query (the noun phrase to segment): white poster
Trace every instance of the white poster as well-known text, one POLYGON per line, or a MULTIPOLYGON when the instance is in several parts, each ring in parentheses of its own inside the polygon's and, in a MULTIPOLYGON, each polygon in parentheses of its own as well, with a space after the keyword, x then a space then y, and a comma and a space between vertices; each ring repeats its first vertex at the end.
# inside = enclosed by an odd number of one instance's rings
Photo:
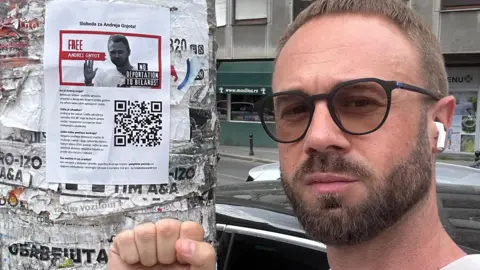
POLYGON ((168 8, 113 2, 63 0, 48 2, 46 11, 44 69, 47 128, 47 178, 50 182, 84 184, 159 184, 168 182, 170 129, 170 12, 168 8))

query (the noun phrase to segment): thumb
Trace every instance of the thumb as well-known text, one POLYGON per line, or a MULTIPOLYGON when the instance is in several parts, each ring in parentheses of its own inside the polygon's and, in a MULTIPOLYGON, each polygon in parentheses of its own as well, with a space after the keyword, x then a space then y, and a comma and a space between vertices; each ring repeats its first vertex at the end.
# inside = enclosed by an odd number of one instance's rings
POLYGON ((216 265, 216 258, 215 251, 212 245, 208 243, 196 241, 184 238, 182 238, 177 240, 176 245, 177 257, 179 261, 184 262, 191 265, 191 270, 214 270, 216 265))

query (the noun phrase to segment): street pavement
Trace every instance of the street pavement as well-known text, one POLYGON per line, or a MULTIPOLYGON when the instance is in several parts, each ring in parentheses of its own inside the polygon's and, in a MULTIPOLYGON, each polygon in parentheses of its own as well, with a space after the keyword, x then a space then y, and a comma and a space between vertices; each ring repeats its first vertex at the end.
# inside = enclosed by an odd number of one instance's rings
POLYGON ((227 157, 221 157, 217 167, 217 185, 233 184, 238 183, 245 182, 248 176, 248 173, 250 169, 257 166, 262 165, 262 163, 255 162, 238 159, 231 158, 227 157))
MULTIPOLYGON (((249 169, 268 163, 278 162, 278 149, 272 148, 263 148, 257 147, 253 149, 254 155, 250 155, 250 150, 248 147, 230 146, 220 145, 219 151, 221 158, 217 167, 217 184, 220 185, 231 184, 245 182, 248 176, 249 169)), ((440 160, 439 158, 438 162, 449 163, 460 165, 468 166, 472 164, 474 160, 440 160)))
POLYGON ((219 150, 221 157, 225 157, 238 159, 250 161, 257 162, 265 164, 266 163, 273 163, 278 161, 278 148, 269 148, 253 147, 253 155, 250 155, 250 151, 249 147, 220 145, 219 150))
MULTIPOLYGON (((220 156, 223 158, 230 158, 240 160, 247 161, 264 164, 278 162, 278 148, 269 148, 253 147, 253 155, 250 155, 250 151, 249 147, 235 146, 220 145, 219 150, 220 156)), ((473 154, 469 155, 465 155, 461 158, 465 158, 464 160, 452 159, 447 159, 450 155, 444 153, 441 159, 437 159, 438 162, 455 164, 459 165, 468 166, 473 164, 474 157, 473 154)))

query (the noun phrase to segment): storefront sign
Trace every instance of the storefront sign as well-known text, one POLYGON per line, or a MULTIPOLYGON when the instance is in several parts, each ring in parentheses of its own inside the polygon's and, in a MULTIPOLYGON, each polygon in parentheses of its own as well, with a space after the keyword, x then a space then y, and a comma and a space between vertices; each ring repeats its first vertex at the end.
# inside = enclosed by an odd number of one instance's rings
POLYGON ((476 67, 452 67, 447 69, 447 77, 449 85, 451 89, 460 89, 458 88, 465 89, 478 90, 480 86, 480 68, 476 67))
POLYGON ((464 76, 448 76, 448 82, 451 83, 469 83, 473 81, 474 77, 472 75, 468 74, 464 76))
POLYGON ((261 87, 224 87, 220 86, 219 88, 218 86, 218 93, 223 94, 233 94, 252 95, 266 95, 271 92, 271 88, 261 87))

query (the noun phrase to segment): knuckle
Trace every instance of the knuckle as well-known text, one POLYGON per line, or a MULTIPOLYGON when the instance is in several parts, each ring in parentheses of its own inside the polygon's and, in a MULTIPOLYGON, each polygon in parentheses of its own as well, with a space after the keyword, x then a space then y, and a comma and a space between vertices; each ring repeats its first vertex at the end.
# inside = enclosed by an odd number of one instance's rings
POLYGON ((119 255, 122 260, 123 261, 128 264, 133 264, 137 263, 139 259, 138 257, 138 253, 135 246, 135 239, 134 234, 132 230, 128 230, 121 233, 117 236, 115 237, 114 241, 116 241, 118 247, 118 251, 119 255))
POLYGON ((158 222, 157 221, 156 227, 157 237, 166 237, 164 238, 175 236, 179 234, 180 226, 181 223, 177 220, 171 219, 165 219, 158 222))
POLYGON ((138 257, 132 255, 126 254, 121 254, 120 257, 126 264, 132 265, 138 263, 138 257))
POLYGON ((143 257, 141 259, 141 264, 148 267, 152 267, 157 264, 157 259, 156 254, 155 256, 151 256, 143 257))
POLYGON ((195 238, 195 240, 202 240, 204 235, 204 229, 199 223, 190 221, 186 221, 182 223, 181 232, 182 235, 189 237, 195 238))
POLYGON ((131 230, 126 230, 117 235, 114 239, 119 245, 123 245, 127 244, 134 243, 135 240, 133 231, 131 230))
POLYGON ((140 225, 135 228, 135 238, 139 240, 148 240, 153 238, 151 237, 155 237, 155 228, 154 224, 150 223, 146 224, 144 224, 140 225))

